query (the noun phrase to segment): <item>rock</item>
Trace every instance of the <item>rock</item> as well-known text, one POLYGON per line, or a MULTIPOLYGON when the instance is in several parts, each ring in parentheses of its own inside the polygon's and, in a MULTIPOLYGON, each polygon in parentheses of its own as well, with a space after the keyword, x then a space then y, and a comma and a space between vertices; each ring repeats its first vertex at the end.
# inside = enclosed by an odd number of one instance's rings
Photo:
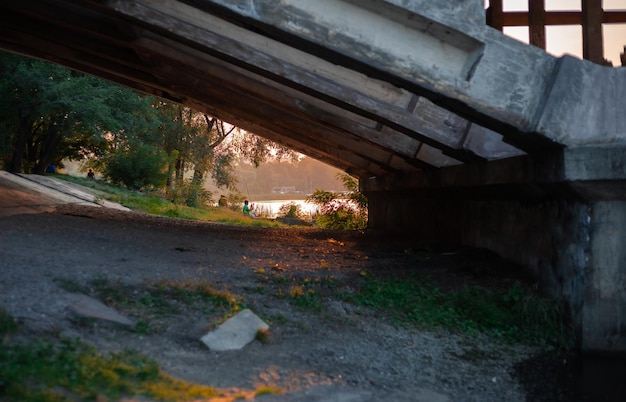
POLYGON ((239 350, 254 340, 259 330, 266 330, 270 327, 249 309, 245 309, 229 319, 212 331, 203 336, 200 340, 213 351, 239 350))
POLYGON ((103 320, 127 326, 133 326, 134 322, 128 318, 122 315, 115 310, 103 304, 99 301, 88 296, 80 294, 73 294, 70 299, 70 303, 68 306, 68 310, 81 317, 103 320))

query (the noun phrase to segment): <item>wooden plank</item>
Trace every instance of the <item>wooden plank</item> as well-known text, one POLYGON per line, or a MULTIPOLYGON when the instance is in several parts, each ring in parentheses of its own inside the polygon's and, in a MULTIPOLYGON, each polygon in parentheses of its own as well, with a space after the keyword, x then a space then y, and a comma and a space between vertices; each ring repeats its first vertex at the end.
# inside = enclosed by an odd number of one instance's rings
POLYGON ((602 65, 604 61, 603 50, 603 36, 602 23, 603 13, 601 0, 586 0, 582 2, 582 17, 583 47, 583 58, 602 65))
POLYGON ((626 23, 626 11, 604 11, 603 15, 602 22, 606 24, 617 23, 626 23))
POLYGON ((546 49, 546 39, 545 28, 546 24, 545 17, 545 9, 544 0, 529 0, 529 11, 528 15, 530 44, 542 49, 546 49))
POLYGON ((501 31, 503 30, 504 22, 503 4, 503 0, 490 0, 490 5, 487 11, 487 24, 492 27, 501 31))
MULTIPOLYGON (((582 25, 583 21, 582 12, 574 11, 554 11, 545 13, 545 22, 547 26, 554 25, 582 25)), ((504 12, 501 16, 502 20, 501 23, 502 27, 517 26, 528 26, 528 12, 518 11, 520 12, 504 12)), ((602 15, 602 24, 626 24, 626 11, 605 11, 602 15)), ((493 24, 488 24, 491 26, 495 27, 493 24)))

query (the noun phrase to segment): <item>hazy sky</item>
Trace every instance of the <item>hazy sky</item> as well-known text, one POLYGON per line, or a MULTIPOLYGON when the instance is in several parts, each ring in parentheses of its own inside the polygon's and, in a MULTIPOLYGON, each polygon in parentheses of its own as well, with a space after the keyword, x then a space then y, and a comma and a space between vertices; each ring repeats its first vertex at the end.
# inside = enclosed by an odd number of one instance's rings
MULTIPOLYGON (((582 31, 580 26, 554 26, 546 28, 547 51, 556 56, 566 53, 582 58, 582 31)), ((604 57, 613 62, 614 67, 621 66, 620 53, 623 53, 626 45, 626 24, 604 24, 603 34, 605 46, 604 57)), ((581 0, 545 0, 546 10, 581 10, 581 0)), ((503 0, 504 11, 528 11, 528 0, 503 0)), ((509 27, 504 29, 504 33, 527 43, 528 39, 528 27, 509 27)), ((626 0, 603 0, 603 9, 608 10, 626 10, 626 0)), ((484 1, 488 4, 488 0, 484 1)))

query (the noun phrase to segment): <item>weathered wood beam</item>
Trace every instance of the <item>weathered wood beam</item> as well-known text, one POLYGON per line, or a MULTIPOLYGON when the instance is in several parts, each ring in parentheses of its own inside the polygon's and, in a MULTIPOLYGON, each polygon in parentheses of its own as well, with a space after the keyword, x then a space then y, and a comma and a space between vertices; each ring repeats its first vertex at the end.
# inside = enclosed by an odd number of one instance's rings
POLYGON ((544 0, 529 0, 529 11, 528 15, 529 33, 530 44, 538 47, 542 49, 546 49, 545 16, 545 9, 544 0))
MULTIPOLYGON (((545 25, 583 25, 583 14, 579 11, 545 11, 545 25)), ((500 30, 504 27, 515 26, 529 26, 529 20, 528 12, 520 11, 512 11, 510 12, 504 12, 500 15, 495 13, 499 19, 492 22, 488 20, 490 26, 500 30)), ((622 24, 626 23, 626 11, 603 11, 601 19, 601 23, 606 24, 622 24)))
MULTIPOLYGON (((187 9, 179 4, 174 4, 170 1, 154 2, 145 1, 113 2, 115 10, 130 18, 162 29, 161 34, 174 40, 191 43, 200 50, 247 70, 354 113, 388 126, 397 131, 450 153, 456 158, 467 161, 484 159, 462 148, 462 134, 445 124, 433 125, 432 121, 421 119, 431 111, 425 110, 423 114, 407 111, 408 103, 414 94, 382 81, 373 79, 314 56, 246 30, 209 14, 203 14, 192 8, 187 9)), ((431 103, 428 108, 438 108, 437 114, 450 114, 449 120, 459 117, 431 103)))
POLYGON ((583 43, 583 58, 599 64, 604 63, 603 44, 602 16, 603 12, 602 5, 602 0, 586 0, 582 2, 582 21, 583 43))

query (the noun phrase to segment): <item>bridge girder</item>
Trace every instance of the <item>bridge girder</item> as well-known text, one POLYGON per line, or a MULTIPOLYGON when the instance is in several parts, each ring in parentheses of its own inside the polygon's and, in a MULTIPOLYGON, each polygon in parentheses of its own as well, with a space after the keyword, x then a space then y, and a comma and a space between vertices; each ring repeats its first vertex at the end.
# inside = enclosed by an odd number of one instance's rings
POLYGON ((289 143, 301 152, 312 155, 314 150, 298 139, 304 136, 324 139, 331 147, 347 150, 350 155, 326 156, 322 160, 364 178, 384 174, 404 175, 413 173, 416 168, 442 167, 473 161, 482 161, 524 153, 503 142, 500 134, 476 125, 403 88, 353 71, 238 26, 206 12, 169 0, 165 1, 97 2, 66 2, 65 9, 59 8, 59 2, 30 2, 11 6, 4 15, 3 28, 6 34, 4 47, 47 59, 172 100, 190 105, 253 131, 251 124, 241 125, 255 120, 254 129, 283 143, 291 135, 289 143), (243 103, 264 104, 283 114, 280 120, 291 121, 294 127, 303 125, 297 121, 308 121, 313 131, 280 129, 265 114, 246 112, 235 107, 243 103), (186 73, 225 90, 222 94, 194 91, 192 85, 184 85, 179 78, 186 73), (35 32, 24 32, 25 19, 37 19, 38 28, 35 32), (225 98, 239 96, 238 102, 224 103, 225 98), (106 16, 110 9, 122 14, 112 18, 106 16))

